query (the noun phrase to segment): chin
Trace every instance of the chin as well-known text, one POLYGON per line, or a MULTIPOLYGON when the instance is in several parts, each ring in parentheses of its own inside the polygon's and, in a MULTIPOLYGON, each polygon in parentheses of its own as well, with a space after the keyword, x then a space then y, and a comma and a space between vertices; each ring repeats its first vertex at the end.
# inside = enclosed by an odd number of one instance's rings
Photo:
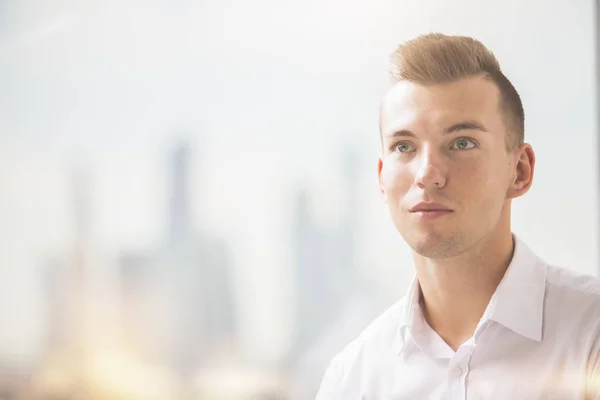
POLYGON ((409 237, 405 237, 405 240, 415 253, 428 258, 451 258, 461 253, 463 249, 462 242, 463 244, 462 236, 458 233, 450 234, 446 235, 438 233, 427 233, 425 234, 419 234, 409 237))

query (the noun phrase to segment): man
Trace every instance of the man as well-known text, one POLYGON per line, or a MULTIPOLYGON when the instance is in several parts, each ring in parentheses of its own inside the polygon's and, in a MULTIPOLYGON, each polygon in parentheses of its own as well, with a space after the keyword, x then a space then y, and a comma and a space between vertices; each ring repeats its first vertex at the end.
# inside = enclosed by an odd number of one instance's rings
POLYGON ((406 296, 374 321, 362 334, 331 361, 316 399, 320 400, 483 399, 600 399, 600 280, 546 264, 511 232, 511 200, 525 194, 532 184, 535 162, 533 148, 524 141, 524 114, 520 96, 500 68, 495 56, 481 43, 469 37, 428 34, 402 44, 392 56, 392 84, 381 105, 380 126, 382 153, 378 163, 380 189, 396 228, 412 250, 417 274, 406 296))

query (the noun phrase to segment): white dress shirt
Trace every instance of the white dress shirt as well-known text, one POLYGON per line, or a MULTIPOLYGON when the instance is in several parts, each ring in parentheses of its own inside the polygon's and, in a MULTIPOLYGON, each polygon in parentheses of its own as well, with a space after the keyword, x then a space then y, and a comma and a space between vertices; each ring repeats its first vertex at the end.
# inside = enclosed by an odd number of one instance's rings
POLYGON ((506 273, 491 299, 472 337, 454 352, 425 321, 419 304, 420 288, 415 278, 407 295, 375 320, 363 333, 332 360, 322 381, 317 400, 323 400, 486 399, 510 400, 525 399, 591 399, 600 400, 600 279, 549 265, 536 256, 525 244, 515 237, 515 252, 506 273))

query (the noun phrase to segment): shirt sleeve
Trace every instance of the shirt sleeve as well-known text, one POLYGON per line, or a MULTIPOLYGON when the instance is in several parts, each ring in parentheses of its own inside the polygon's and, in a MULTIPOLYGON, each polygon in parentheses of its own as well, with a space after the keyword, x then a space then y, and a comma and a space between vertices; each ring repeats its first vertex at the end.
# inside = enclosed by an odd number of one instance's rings
POLYGON ((322 380, 315 400, 342 400, 341 395, 341 388, 342 384, 341 380, 341 366, 338 360, 335 357, 330 363, 326 371, 322 380))
POLYGON ((586 400, 600 400, 600 331, 594 343, 593 349, 590 356, 588 374, 586 381, 586 400))
POLYGON ((586 400, 600 400, 600 365, 596 364, 595 368, 593 368, 587 380, 586 396, 586 400))

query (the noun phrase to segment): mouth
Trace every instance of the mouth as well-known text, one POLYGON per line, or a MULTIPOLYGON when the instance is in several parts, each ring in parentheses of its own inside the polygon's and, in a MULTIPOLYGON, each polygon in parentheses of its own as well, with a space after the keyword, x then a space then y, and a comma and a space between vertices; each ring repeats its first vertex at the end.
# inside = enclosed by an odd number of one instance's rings
POLYGON ((427 203, 423 202, 417 204, 409 209, 410 213, 421 219, 429 220, 434 219, 450 214, 455 211, 445 206, 437 203, 427 203))

